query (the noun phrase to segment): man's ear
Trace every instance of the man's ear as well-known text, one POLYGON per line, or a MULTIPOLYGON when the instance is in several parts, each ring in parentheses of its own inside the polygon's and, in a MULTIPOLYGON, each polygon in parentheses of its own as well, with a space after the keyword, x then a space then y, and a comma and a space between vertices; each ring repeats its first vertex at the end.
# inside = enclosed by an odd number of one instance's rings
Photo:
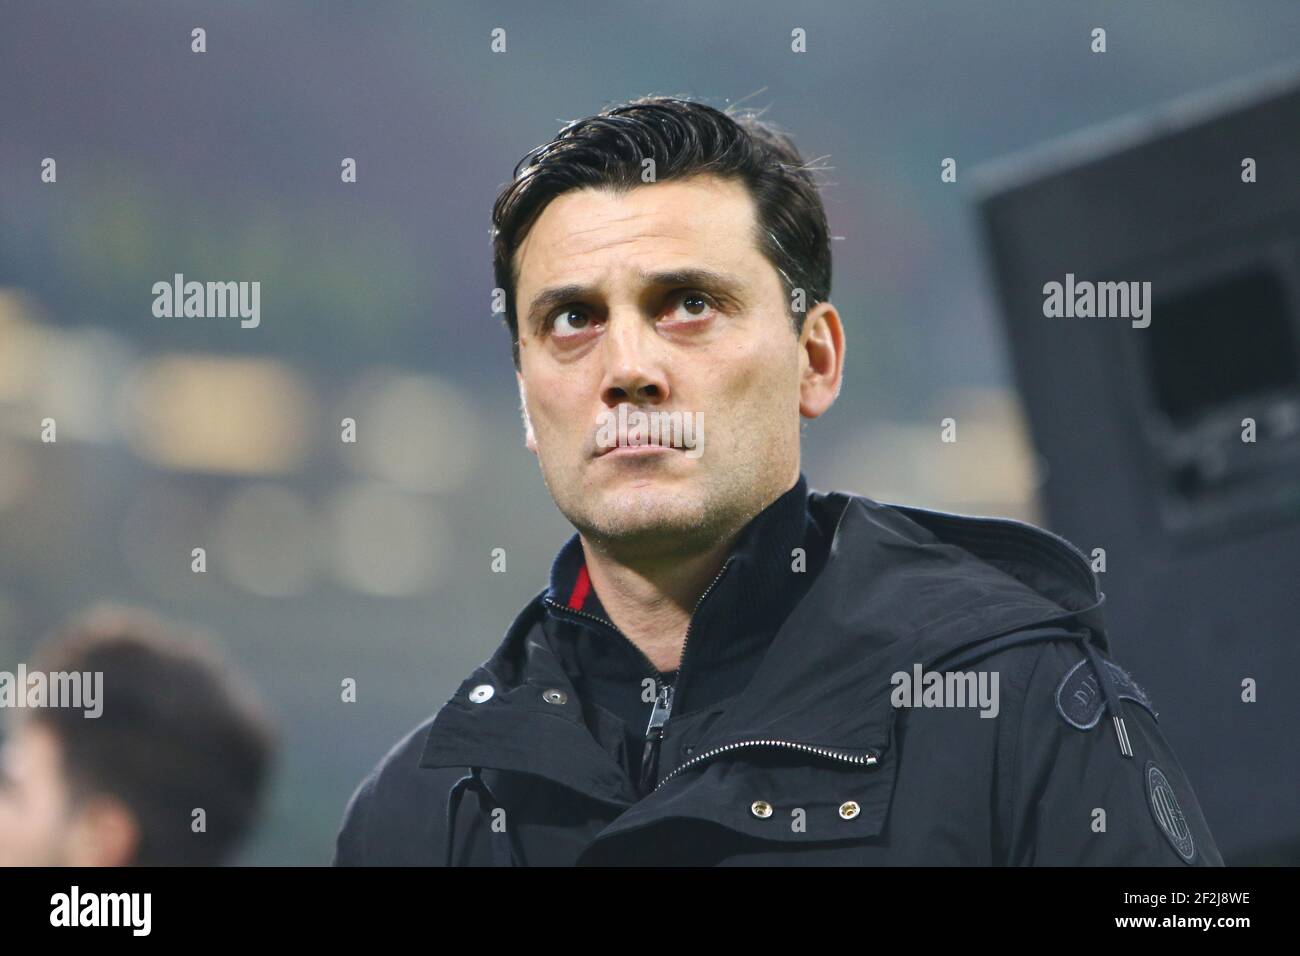
POLYGON ((842 382, 845 345, 843 329, 836 309, 828 301, 817 304, 807 315, 799 338, 800 358, 800 414, 806 418, 815 418, 825 413, 837 398, 842 382))
POLYGON ((111 867, 132 865, 138 853, 140 841, 140 830, 133 813, 117 797, 97 796, 90 799, 80 809, 68 835, 69 863, 74 866, 91 867, 111 867))
POLYGON ((527 448, 536 455, 537 449, 535 435, 527 409, 525 389, 521 373, 517 372, 516 375, 520 398, 522 416, 525 432, 525 443, 527 448))

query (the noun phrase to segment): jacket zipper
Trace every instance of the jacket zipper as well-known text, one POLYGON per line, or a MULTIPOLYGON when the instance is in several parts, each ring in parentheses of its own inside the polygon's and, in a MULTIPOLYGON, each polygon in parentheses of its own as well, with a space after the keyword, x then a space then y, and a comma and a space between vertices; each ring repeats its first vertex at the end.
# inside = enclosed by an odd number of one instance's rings
POLYGON ((860 755, 849 754, 829 749, 780 740, 751 740, 731 743, 694 756, 671 772, 655 787, 656 791, 681 772, 703 761, 728 751, 744 747, 760 746, 785 747, 861 766, 875 765, 878 761, 878 755, 875 751, 860 755))
POLYGON ((639 791, 644 792, 653 784, 657 773, 658 753, 658 745, 663 736, 663 728, 671 712, 673 697, 673 684, 665 683, 659 689, 645 733, 646 744, 642 752, 640 783, 639 791))
MULTIPOLYGON (((642 792, 653 783, 656 775, 660 743, 664 735, 664 729, 672 711, 673 687, 671 683, 660 684, 659 679, 660 672, 638 646, 631 641, 611 622, 590 613, 562 606, 548 597, 544 603, 562 613, 574 615, 596 622, 612 630, 635 648, 646 663, 658 689, 645 734, 645 745, 642 752, 641 771, 641 788, 642 792)), ((698 612, 704 601, 714 589, 731 565, 732 559, 728 558, 712 581, 701 595, 694 608, 684 637, 678 670, 679 680, 686 660, 686 651, 698 612)))
MULTIPOLYGON (((732 743, 708 750, 691 758, 664 777, 655 790, 660 788, 679 773, 701 762, 728 751, 744 747, 759 746, 784 747, 804 751, 858 765, 875 765, 879 758, 879 752, 869 751, 864 755, 847 754, 829 749, 780 740, 749 740, 732 743)), ((1121 750, 1126 745, 1126 737, 1122 729, 1117 726, 1117 732, 1121 737, 1121 750)), ((949 659, 954 655, 948 654, 935 659, 931 664, 949 659)), ((1013 631, 1003 637, 1013 635, 1021 632, 1013 631)), ((1023 630, 1035 630, 1031 627, 1023 630)), ((1055 627, 1048 630, 1056 631, 1055 627)))
MULTIPOLYGON (((660 745, 665 733, 665 726, 671 716, 673 697, 673 687, 666 684, 657 697, 647 728, 645 744, 642 755, 641 786, 642 793, 653 784, 656 776, 660 745)), ((678 681, 680 681, 684 668, 689 641, 700 607, 722 578, 732 562, 729 557, 712 581, 701 595, 693 609, 683 641, 678 670, 678 681)))
MULTIPOLYGON (((871 766, 878 762, 879 754, 870 750, 864 755, 854 755, 819 747, 780 740, 749 740, 732 743, 708 750, 691 758, 664 777, 654 790, 658 790, 679 773, 701 762, 728 751, 744 747, 760 746, 783 747, 803 751, 857 765, 871 766)), ((940 662, 946 657, 939 657, 940 662)))
POLYGON ((606 627, 635 649, 642 658, 657 689, 657 693, 645 734, 646 745, 642 749, 638 791, 643 793, 654 782, 658 761, 658 741, 663 737, 663 727, 671 712, 673 687, 671 683, 661 683, 659 671, 640 648, 623 634, 613 623, 590 613, 562 606, 548 598, 544 602, 559 613, 587 619, 606 627))
POLYGON ((699 598, 693 610, 684 636, 678 671, 679 680, 684 668, 689 641, 699 610, 704 601, 713 590, 730 567, 732 559, 728 558, 720 569, 718 573, 699 598))

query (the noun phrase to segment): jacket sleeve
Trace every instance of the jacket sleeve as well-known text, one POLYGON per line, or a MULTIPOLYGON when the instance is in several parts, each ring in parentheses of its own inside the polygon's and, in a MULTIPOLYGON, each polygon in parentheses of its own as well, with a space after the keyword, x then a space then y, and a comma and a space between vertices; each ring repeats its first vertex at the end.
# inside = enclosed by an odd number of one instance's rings
POLYGON ((1129 695, 1119 699, 1132 757, 1122 755, 1118 734, 1082 648, 1071 642, 1051 642, 1041 650, 1025 692, 1012 767, 1009 863, 1016 865, 1103 866, 1220 866, 1224 864, 1190 785, 1140 687, 1103 657, 1103 667, 1119 678, 1111 686, 1127 687, 1129 695))
POLYGON ((378 772, 372 772, 361 783, 351 797, 345 809, 342 825, 336 839, 332 866, 365 866, 366 862, 363 850, 367 814, 378 772))
POLYGON ((333 866, 442 866, 444 861, 447 796, 451 783, 464 772, 457 768, 427 769, 418 765, 430 724, 427 720, 403 738, 389 751, 359 785, 347 805, 335 844, 333 866))

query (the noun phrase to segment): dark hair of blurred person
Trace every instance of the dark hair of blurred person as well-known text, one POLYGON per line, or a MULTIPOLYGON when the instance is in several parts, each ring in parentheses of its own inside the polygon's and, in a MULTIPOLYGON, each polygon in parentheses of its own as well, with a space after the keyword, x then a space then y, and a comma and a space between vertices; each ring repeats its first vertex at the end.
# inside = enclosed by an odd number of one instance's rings
POLYGON ((102 673, 102 714, 92 719, 80 708, 41 707, 23 711, 6 744, 0 786, 0 864, 37 866, 216 865, 226 860, 255 823, 274 748, 274 736, 259 699, 197 636, 138 609, 100 606, 38 646, 31 671, 102 673))

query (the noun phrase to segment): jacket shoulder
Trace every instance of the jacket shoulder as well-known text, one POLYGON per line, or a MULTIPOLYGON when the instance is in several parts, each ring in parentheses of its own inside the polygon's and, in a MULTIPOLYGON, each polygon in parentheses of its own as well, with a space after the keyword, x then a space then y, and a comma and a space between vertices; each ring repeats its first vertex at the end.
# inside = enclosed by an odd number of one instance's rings
MULTIPOLYGON (((1027 678, 1022 683, 1023 700, 1022 733, 1059 732, 1070 738, 1080 733, 1101 737, 1114 736, 1108 730, 1112 723, 1101 676, 1078 639, 1063 633, 1061 640, 1049 640, 1025 649, 1028 666, 1027 678)), ((1120 717, 1132 722, 1140 712, 1142 726, 1155 728, 1158 734, 1159 714, 1154 700, 1128 669, 1119 664, 1107 651, 1094 647, 1097 660, 1105 672, 1104 678, 1121 706, 1120 717)), ((1119 741, 1111 740, 1119 754, 1119 741)))
POLYGON ((464 773, 458 768, 421 768, 419 763, 434 717, 430 716, 394 744, 360 783, 348 801, 336 842, 333 866, 375 866, 438 865, 443 861, 446 797, 453 782, 464 773))
POLYGON ((1107 709, 1097 670, 1079 645, 1054 641, 1041 649, 1027 682, 1014 751, 1014 776, 1007 796, 1014 802, 1010 862, 1058 865, 1222 866, 1222 859, 1191 784, 1159 722, 1154 702, 1131 674, 1105 654, 1096 655, 1120 709, 1118 716, 1107 709))

